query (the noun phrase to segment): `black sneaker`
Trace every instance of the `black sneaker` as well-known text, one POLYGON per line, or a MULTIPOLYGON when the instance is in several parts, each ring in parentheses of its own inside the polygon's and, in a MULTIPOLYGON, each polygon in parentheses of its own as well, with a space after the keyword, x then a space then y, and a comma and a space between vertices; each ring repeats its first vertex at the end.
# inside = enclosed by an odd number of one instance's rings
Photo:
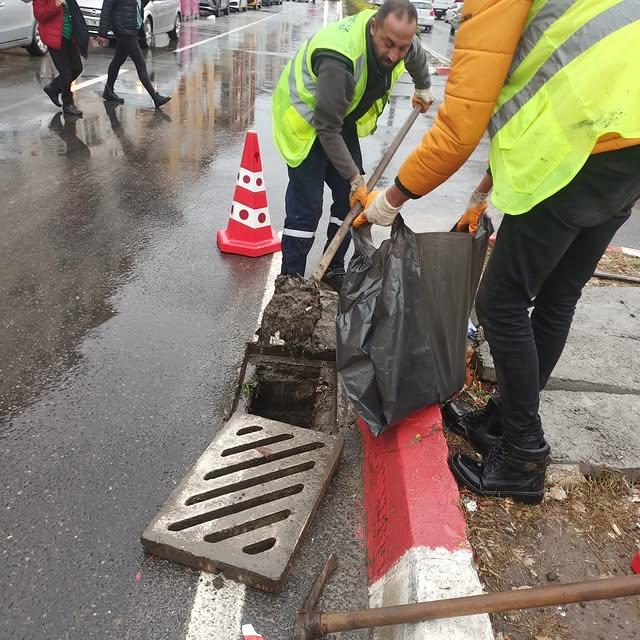
POLYGON ((65 105, 63 108, 63 113, 66 115, 78 117, 82 117, 82 111, 77 108, 74 104, 69 104, 71 105, 65 105))
POLYGON ((171 96, 163 96, 159 94, 156 94, 153 98, 154 104, 156 109, 158 109, 171 100, 171 96))
POLYGON ((338 268, 330 271, 326 271, 321 280, 321 281, 325 283, 338 293, 340 292, 344 283, 345 276, 345 272, 343 268, 338 268))
POLYGON ((124 104, 124 99, 118 96, 113 89, 106 84, 102 96, 105 101, 110 102, 114 102, 120 104, 124 104))
POLYGON ((55 106, 60 107, 62 106, 59 100, 60 92, 54 88, 50 84, 43 87, 43 90, 55 106))
POLYGON ((528 504, 538 504, 543 501, 545 476, 550 448, 548 444, 536 449, 525 449, 504 443, 491 450, 484 463, 463 454, 458 454, 449 458, 449 466, 458 483, 478 495, 503 498, 510 497, 516 501, 528 504))

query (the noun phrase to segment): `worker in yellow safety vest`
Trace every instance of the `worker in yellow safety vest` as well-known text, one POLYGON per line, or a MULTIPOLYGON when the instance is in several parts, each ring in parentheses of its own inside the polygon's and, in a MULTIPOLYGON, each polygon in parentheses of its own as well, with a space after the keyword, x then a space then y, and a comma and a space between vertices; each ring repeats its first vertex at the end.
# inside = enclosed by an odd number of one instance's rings
POLYGON ((640 196, 640 0, 465 0, 444 101, 430 130, 402 165, 393 186, 364 198, 364 217, 375 224, 390 225, 404 201, 424 196, 450 177, 467 159, 487 129, 490 139, 490 170, 472 196, 462 221, 473 225, 486 207, 491 187, 493 204, 505 213, 476 300, 477 315, 485 331, 495 365, 499 393, 483 409, 466 415, 451 404, 444 406, 445 424, 469 440, 484 457, 482 464, 467 455, 453 456, 448 463, 458 482, 480 495, 505 496, 533 504, 542 501, 548 450, 539 415, 539 391, 544 388, 564 348, 578 298, 610 242, 640 196))
MULTIPOLYGON (((426 111, 432 100, 427 56, 417 36, 417 12, 410 0, 388 0, 377 10, 367 9, 321 29, 301 47, 284 69, 272 98, 273 133, 276 145, 288 165, 289 182, 285 200, 286 216, 282 239, 282 274, 304 276, 307 259, 322 212, 324 184, 330 188, 333 200, 327 233, 329 243, 349 210, 355 193, 366 195, 359 138, 373 133, 397 79, 408 70, 416 88, 412 101, 426 111)), ((333 288, 340 289, 344 276, 344 259, 349 243, 348 238, 337 251, 324 278, 333 288)))

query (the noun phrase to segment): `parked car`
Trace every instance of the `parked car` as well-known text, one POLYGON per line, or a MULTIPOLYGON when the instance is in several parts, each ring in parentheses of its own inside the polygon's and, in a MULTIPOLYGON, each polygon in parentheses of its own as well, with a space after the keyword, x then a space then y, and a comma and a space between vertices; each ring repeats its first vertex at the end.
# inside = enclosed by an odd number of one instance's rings
MULTIPOLYGON (((144 46, 151 47, 155 46, 155 36, 167 32, 171 40, 178 40, 181 28, 181 17, 179 0, 149 0, 143 10, 143 26, 139 35, 144 46)), ((78 0, 79 6, 87 24, 90 35, 97 37, 103 0, 78 0)), ((113 39, 115 34, 108 32, 108 38, 113 39)))
POLYGON ((410 0, 416 9, 418 16, 417 26, 427 33, 431 33, 432 30, 435 23, 435 13, 432 0, 410 0))
POLYGON ((248 5, 248 0, 229 0, 229 6, 231 11, 239 12, 243 11, 247 11, 248 5))
POLYGON ((435 17, 437 19, 443 18, 445 16, 446 12, 453 4, 453 0, 434 0, 433 5, 435 17))
POLYGON ((257 11, 258 10, 262 9, 262 0, 247 0, 247 6, 257 11))
POLYGON ((283 1, 284 0, 262 0, 262 5, 266 7, 269 7, 275 5, 282 5, 283 1))
POLYGON ((450 32, 453 36, 459 27, 462 4, 456 4, 447 11, 445 17, 445 21, 451 26, 450 32))
POLYGON ((34 16, 31 2, 25 2, 21 0, 0 0, 0 49, 7 49, 17 47, 24 47, 31 56, 42 56, 46 54, 47 48, 40 38, 34 16))
POLYGON ((199 5, 200 13, 212 14, 219 18, 222 14, 227 15, 230 13, 229 0, 199 0, 199 5))

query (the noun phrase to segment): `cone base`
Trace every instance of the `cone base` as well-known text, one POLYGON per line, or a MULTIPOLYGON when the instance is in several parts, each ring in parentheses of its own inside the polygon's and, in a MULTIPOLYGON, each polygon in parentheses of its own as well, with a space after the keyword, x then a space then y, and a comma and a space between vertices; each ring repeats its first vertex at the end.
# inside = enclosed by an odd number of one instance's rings
POLYGON ((251 257, 257 257, 276 252, 281 250, 281 242, 276 232, 270 228, 271 237, 257 242, 248 242, 236 239, 229 236, 226 229, 217 231, 217 242, 218 246, 222 252, 236 254, 251 257))

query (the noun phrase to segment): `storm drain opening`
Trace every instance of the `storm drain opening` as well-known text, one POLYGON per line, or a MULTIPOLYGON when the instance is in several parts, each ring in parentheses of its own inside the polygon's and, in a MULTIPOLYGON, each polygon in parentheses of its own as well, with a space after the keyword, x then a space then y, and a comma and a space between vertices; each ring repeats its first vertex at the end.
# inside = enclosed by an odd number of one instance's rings
POLYGON ((293 556, 337 467, 343 446, 342 438, 276 421, 256 415, 236 413, 219 433, 142 534, 141 542, 149 553, 202 570, 223 572, 230 577, 266 591, 278 591, 284 581, 293 556))
POLYGON ((328 361, 297 359, 250 353, 246 360, 240 385, 236 407, 247 413, 305 428, 317 429, 327 433, 335 433, 336 407, 336 379, 335 364, 328 361))

